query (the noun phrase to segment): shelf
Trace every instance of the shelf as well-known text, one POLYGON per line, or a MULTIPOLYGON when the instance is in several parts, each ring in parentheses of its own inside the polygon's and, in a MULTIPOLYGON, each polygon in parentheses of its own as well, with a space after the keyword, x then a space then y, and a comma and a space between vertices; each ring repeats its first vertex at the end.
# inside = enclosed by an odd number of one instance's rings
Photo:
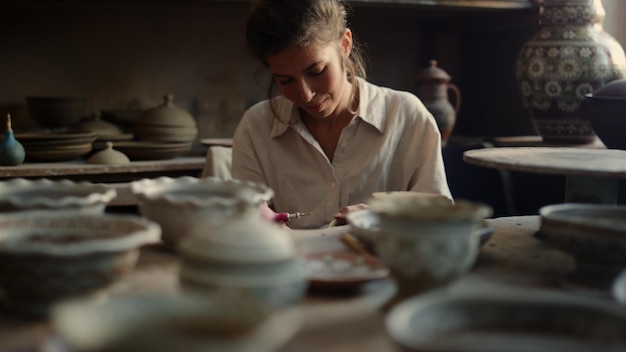
MULTIPOLYGON (((0 0, 0 9, 9 7, 18 8, 91 8, 132 8, 141 7, 147 9, 174 8, 181 8, 190 7, 194 9, 203 8, 207 9, 219 5, 247 5, 253 0, 0 0)), ((533 0, 350 0, 349 3, 354 7, 370 6, 374 7, 397 8, 438 9, 455 10, 509 10, 533 8, 537 6, 533 0)))

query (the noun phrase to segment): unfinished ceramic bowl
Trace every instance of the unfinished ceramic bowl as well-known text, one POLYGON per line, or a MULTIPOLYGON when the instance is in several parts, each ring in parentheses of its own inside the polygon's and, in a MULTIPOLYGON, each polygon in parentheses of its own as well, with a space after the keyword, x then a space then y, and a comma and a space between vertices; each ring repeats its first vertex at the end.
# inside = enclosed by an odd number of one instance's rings
POLYGON ((139 247, 145 244, 158 242, 160 232, 159 225, 137 216, 102 214, 97 215, 50 211, 29 211, 0 215, 0 285, 2 305, 5 309, 21 313, 40 315, 46 314, 51 305, 61 300, 90 293, 105 288, 133 269, 139 254, 139 247))
POLYGON ((28 96, 26 100, 31 117, 39 126, 46 128, 61 128, 75 126, 85 116, 86 110, 87 99, 82 97, 50 97, 28 96))
POLYGON ((554 352, 621 351, 626 349, 626 311, 606 301, 541 290, 516 288, 503 291, 494 289, 452 294, 439 290, 412 298, 396 306, 386 317, 386 327, 392 339, 405 349, 412 351, 449 352, 468 352, 472 351, 491 352, 513 351, 520 352, 550 351, 554 352))
POLYGON ((626 206, 616 205, 588 204, 565 203, 546 206, 540 209, 541 223, 537 237, 542 240, 574 256, 576 260, 576 271, 571 278, 577 282, 592 287, 603 289, 609 289, 617 275, 626 267, 626 206))
POLYGON ((375 249, 385 266, 389 268, 398 288, 396 296, 391 299, 385 307, 388 308, 410 296, 444 285, 465 274, 473 265, 479 252, 480 238, 472 233, 484 218, 490 216, 492 212, 491 208, 482 204, 465 201, 458 201, 453 205, 447 200, 434 197, 394 197, 371 200, 370 209, 380 217, 380 233, 374 240, 375 249))
POLYGON ((51 210, 66 210, 76 214, 100 214, 104 212, 106 205, 116 197, 117 193, 115 189, 104 185, 87 182, 76 182, 68 180, 60 180, 38 179, 34 180, 17 178, 5 181, 0 181, 0 212, 9 212, 40 209, 51 210))
POLYGON ((234 180, 225 180, 217 178, 199 178, 187 176, 177 178, 163 177, 136 181, 131 184, 131 189, 138 199, 138 208, 141 215, 160 224, 162 229, 162 240, 173 248, 180 239, 187 236, 197 229, 210 229, 230 217, 238 214, 240 203, 252 204, 259 206, 264 202, 270 200, 274 194, 270 188, 259 184, 234 180))
POLYGON ((133 352, 137 351, 168 352, 176 351, 195 352, 207 351, 238 352, 251 351, 266 352, 275 351, 298 331, 301 324, 301 318, 298 311, 288 311, 273 314, 249 302, 232 297, 215 295, 198 296, 189 294, 179 295, 151 294, 145 293, 118 297, 102 302, 80 300, 63 303, 54 309, 52 317, 53 326, 68 343, 71 350, 90 352, 133 352))

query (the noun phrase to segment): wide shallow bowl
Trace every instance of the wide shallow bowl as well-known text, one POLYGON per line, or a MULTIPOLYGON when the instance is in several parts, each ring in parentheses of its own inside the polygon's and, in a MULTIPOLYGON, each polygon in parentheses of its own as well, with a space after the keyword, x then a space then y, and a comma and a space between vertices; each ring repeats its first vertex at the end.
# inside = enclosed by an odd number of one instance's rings
POLYGON ((106 287, 134 268, 139 254, 139 247, 145 244, 157 242, 160 234, 160 229, 157 224, 137 216, 103 214, 97 215, 50 211, 27 211, 0 215, 0 276, 1 304, 8 310, 30 314, 45 314, 51 305, 60 300, 75 296, 91 293, 106 287))
POLYGON ((177 178, 163 177, 136 181, 131 184, 131 189, 138 199, 138 208, 140 213, 147 218, 155 221, 161 225, 163 241, 174 248, 179 239, 187 236, 197 229, 210 228, 215 226, 229 217, 237 214, 241 203, 245 203, 259 205, 273 197, 273 191, 267 187, 262 185, 234 180, 224 180, 217 178, 199 178, 186 176, 177 178))
POLYGON ((30 96, 26 98, 28 109, 33 120, 42 127, 47 128, 60 128, 74 126, 85 116, 87 99, 80 97, 40 97, 30 96))
POLYGON ((67 302, 55 307, 52 316, 53 325, 70 347, 77 350, 93 352, 100 351, 114 352, 139 351, 164 352, 180 351, 191 352, 210 351, 233 352, 265 352, 274 351, 288 340, 298 331, 301 324, 301 317, 296 309, 273 314, 249 302, 231 297, 216 295, 195 296, 190 294, 173 295, 144 293, 117 297, 100 303, 87 300, 67 302))
POLYGON ((626 206, 613 205, 563 203, 547 206, 540 208, 541 224, 536 237, 574 256, 576 260, 576 274, 572 277, 581 283, 600 288, 609 288, 616 277, 626 265, 626 206))
POLYGON ((104 212, 106 205, 116 197, 117 193, 115 189, 104 185, 87 182, 76 182, 68 180, 58 180, 40 179, 34 180, 18 178, 0 182, 0 212, 9 212, 40 209, 44 210, 68 210, 75 214, 100 214, 104 212))
POLYGON ((439 290, 409 299, 393 308, 386 318, 386 326, 391 338, 409 351, 449 352, 460 352, 478 351, 485 352, 528 352, 549 351, 553 352, 626 351, 626 311, 611 302, 554 292, 518 288, 504 291, 486 290, 453 294, 439 290))
POLYGON ((374 255, 364 255, 351 251, 334 251, 332 252, 315 252, 306 254, 305 268, 306 278, 308 279, 310 289, 314 291, 353 291, 357 290, 366 283, 384 278, 389 275, 389 270, 383 266, 381 262, 374 255))

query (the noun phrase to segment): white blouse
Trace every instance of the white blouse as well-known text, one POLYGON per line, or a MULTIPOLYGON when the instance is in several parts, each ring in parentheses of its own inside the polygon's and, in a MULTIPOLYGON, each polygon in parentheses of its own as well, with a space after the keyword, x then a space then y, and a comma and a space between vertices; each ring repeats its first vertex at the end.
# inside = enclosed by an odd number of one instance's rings
POLYGON ((328 159, 317 142, 302 123, 296 106, 282 96, 272 99, 277 116, 273 114, 267 101, 258 103, 246 111, 236 130, 233 141, 232 173, 235 179, 264 183, 276 192, 271 205, 278 212, 312 212, 314 214, 290 221, 288 226, 292 228, 317 228, 328 224, 342 207, 366 202, 374 191, 416 191, 442 194, 452 199, 446 178, 441 151, 441 139, 435 120, 418 98, 413 94, 377 86, 359 78, 359 108, 356 116, 341 133, 332 163, 328 159))

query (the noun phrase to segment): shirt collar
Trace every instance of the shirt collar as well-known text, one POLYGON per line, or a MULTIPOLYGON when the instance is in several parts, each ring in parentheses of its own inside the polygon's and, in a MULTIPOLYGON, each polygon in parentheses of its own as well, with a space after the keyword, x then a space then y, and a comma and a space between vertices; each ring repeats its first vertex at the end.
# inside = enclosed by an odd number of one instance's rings
MULTIPOLYGON (((377 94, 376 87, 369 83, 361 77, 357 77, 359 89, 359 107, 357 112, 357 116, 367 123, 378 129, 381 133, 384 132, 384 121, 385 117, 384 110, 384 100, 381 96, 377 94)), ((302 124, 297 107, 290 101, 282 96, 271 99, 278 117, 274 119, 271 134, 271 138, 277 137, 285 133, 290 126, 295 127, 302 124), (287 124, 285 121, 285 117, 288 117, 287 124)))

